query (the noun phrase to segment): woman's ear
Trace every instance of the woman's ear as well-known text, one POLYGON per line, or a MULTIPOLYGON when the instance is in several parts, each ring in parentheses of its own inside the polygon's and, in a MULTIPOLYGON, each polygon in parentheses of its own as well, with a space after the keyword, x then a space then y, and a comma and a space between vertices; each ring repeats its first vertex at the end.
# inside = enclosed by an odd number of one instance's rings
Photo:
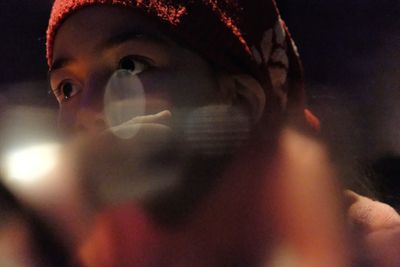
POLYGON ((260 83, 254 78, 250 75, 244 74, 238 75, 221 75, 219 78, 219 83, 222 95, 224 102, 228 104, 241 106, 247 110, 252 117, 253 121, 258 121, 261 117, 264 111, 266 103, 266 95, 260 83))

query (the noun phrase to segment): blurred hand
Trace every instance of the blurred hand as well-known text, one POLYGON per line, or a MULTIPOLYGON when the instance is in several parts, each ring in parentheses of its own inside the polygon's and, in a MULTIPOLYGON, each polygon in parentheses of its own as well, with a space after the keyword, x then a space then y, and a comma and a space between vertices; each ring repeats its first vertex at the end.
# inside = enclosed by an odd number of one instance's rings
POLYGON ((216 266, 236 264, 242 260, 262 261, 264 266, 272 267, 295 266, 320 267, 340 267, 347 266, 350 256, 347 252, 346 232, 341 200, 341 190, 334 177, 325 148, 317 142, 293 130, 287 129, 281 133, 277 146, 264 142, 255 142, 240 153, 223 175, 220 181, 199 205, 186 224, 170 228, 155 224, 147 215, 134 204, 115 207, 108 210, 98 217, 89 237, 80 251, 80 257, 85 266, 153 266, 152 264, 164 266, 216 266))
POLYGON ((272 250, 271 258, 266 266, 273 267, 289 266, 326 267, 336 267, 349 266, 350 256, 347 251, 349 247, 346 235, 346 227, 344 219, 344 212, 342 205, 341 188, 337 180, 326 149, 324 145, 312 138, 291 129, 284 129, 280 136, 276 154, 273 160, 272 167, 267 175, 275 180, 269 181, 269 194, 267 206, 272 205, 269 217, 274 218, 273 234, 274 232, 277 240, 272 250))
MULTIPOLYGON (((368 262, 377 267, 390 267, 399 266, 400 216, 390 207, 346 190, 346 197, 351 203, 347 216, 362 239, 358 247, 354 247, 346 225, 342 191, 337 181, 325 147, 315 140, 290 129, 285 129, 279 136, 277 145, 256 142, 245 149, 241 153, 226 171, 221 180, 193 214, 189 223, 172 229, 162 227, 150 220, 145 212, 132 202, 127 205, 117 205, 100 213, 90 230, 90 234, 80 249, 80 257, 86 266, 149 266, 162 262, 164 266, 219 266, 228 255, 252 255, 256 258, 264 258, 264 266, 271 267, 293 266, 322 267, 336 267, 349 266, 355 252, 358 262, 368 262)), ((136 153, 146 153, 152 150, 145 143, 158 135, 167 137, 170 131, 162 126, 143 123, 135 138, 122 140, 106 132, 101 137, 103 141, 96 143, 93 154, 94 164, 86 166, 106 171, 111 166, 120 166, 122 160, 128 155, 134 158, 136 153), (110 156, 117 160, 110 165, 108 161, 110 156)), ((125 167, 131 171, 135 171, 141 168, 140 164, 125 167)), ((115 191, 114 199, 121 198, 121 191, 115 191)), ((125 125, 129 127, 139 127, 136 123, 125 125)), ((119 179, 118 171, 113 174, 119 179)), ((110 187, 116 186, 110 183, 110 187)))

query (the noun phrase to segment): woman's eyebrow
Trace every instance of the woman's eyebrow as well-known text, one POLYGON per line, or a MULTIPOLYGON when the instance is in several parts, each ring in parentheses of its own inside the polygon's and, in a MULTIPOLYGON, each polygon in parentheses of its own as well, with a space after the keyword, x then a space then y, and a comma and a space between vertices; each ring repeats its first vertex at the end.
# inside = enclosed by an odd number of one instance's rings
POLYGON ((74 59, 65 57, 59 57, 61 58, 56 58, 51 66, 50 71, 49 69, 48 76, 50 77, 52 73, 53 73, 58 70, 70 64, 74 61, 74 59))
MULTIPOLYGON (((167 39, 161 37, 154 34, 144 33, 140 31, 125 31, 127 32, 122 32, 110 37, 104 42, 97 47, 96 51, 103 51, 109 49, 113 47, 129 41, 145 41, 154 43, 160 46, 169 46, 169 43, 167 39)), ((74 59, 65 57, 61 57, 54 60, 54 61, 49 72, 48 77, 51 77, 52 73, 70 64, 74 61, 74 59)))
POLYGON ((155 35, 155 34, 144 33, 139 31, 127 31, 115 35, 111 37, 104 43, 99 47, 99 50, 102 51, 113 47, 121 44, 128 41, 146 41, 154 43, 161 46, 168 46, 168 41, 160 36, 155 35))

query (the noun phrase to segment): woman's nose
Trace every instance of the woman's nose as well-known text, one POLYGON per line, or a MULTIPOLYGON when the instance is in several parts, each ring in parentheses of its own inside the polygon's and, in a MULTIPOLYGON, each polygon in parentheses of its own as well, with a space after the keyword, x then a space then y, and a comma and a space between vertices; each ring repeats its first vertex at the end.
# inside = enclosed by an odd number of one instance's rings
POLYGON ((86 108, 85 109, 79 110, 76 116, 76 120, 74 128, 75 128, 75 131, 79 132, 83 132, 91 134, 96 134, 106 129, 106 124, 104 118, 103 112, 98 111, 86 108))
POLYGON ((93 133, 94 134, 104 130, 107 126, 105 121, 104 110, 104 99, 105 85, 107 81, 108 77, 105 73, 95 73, 89 77, 86 82, 82 93, 81 93, 78 110, 77 109, 75 120, 75 125, 74 127, 76 131, 81 132, 93 133))

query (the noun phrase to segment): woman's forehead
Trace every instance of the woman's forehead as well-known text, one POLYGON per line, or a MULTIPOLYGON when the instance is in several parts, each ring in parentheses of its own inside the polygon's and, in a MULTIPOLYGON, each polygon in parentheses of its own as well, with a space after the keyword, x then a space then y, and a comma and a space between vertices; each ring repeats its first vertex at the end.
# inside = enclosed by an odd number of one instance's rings
POLYGON ((58 31, 55 38, 54 49, 55 56, 60 53, 66 52, 65 50, 72 50, 76 47, 81 46, 85 44, 94 46, 100 43, 106 42, 111 38, 128 34, 133 35, 141 35, 161 41, 168 42, 169 38, 165 34, 161 33, 159 25, 154 21, 136 11, 117 7, 103 6, 90 6, 77 11, 66 19, 58 31))

